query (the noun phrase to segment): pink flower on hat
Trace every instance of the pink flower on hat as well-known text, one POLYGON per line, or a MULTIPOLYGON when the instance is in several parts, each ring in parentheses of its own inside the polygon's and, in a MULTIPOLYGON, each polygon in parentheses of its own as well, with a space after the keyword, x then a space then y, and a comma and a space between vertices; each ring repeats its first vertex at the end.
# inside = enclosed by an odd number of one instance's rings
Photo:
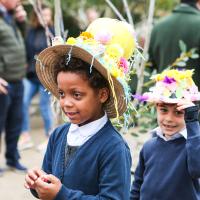
POLYGON ((122 68, 124 73, 127 73, 128 71, 128 62, 125 58, 121 57, 119 61, 119 65, 118 63, 119 67, 121 67, 122 68))
POLYGON ((100 43, 105 45, 108 44, 112 37, 111 33, 110 33, 107 31, 103 30, 101 31, 94 36, 96 37, 94 37, 96 41, 99 41, 100 43))

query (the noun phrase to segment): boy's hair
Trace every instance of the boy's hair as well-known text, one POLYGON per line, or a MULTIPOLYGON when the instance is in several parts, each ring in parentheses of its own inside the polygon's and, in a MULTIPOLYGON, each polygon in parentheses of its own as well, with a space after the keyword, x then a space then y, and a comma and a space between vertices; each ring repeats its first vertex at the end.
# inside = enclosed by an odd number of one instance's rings
POLYGON ((56 82, 57 84, 57 76, 59 72, 70 72, 74 73, 79 74, 88 81, 90 86, 94 89, 108 88, 109 90, 109 83, 93 66, 90 73, 90 65, 82 60, 74 57, 71 57, 71 58, 67 65, 66 62, 66 58, 64 57, 60 59, 60 61, 55 69, 55 74, 56 82))

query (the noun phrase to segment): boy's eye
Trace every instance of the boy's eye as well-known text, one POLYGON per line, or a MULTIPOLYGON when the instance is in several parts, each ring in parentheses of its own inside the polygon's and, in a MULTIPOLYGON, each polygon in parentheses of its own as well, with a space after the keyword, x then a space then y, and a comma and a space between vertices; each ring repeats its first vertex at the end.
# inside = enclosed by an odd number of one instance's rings
POLYGON ((168 111, 166 108, 160 108, 160 111, 164 113, 168 111))
POLYGON ((181 115, 185 114, 184 113, 183 111, 175 111, 175 114, 180 116, 181 115))

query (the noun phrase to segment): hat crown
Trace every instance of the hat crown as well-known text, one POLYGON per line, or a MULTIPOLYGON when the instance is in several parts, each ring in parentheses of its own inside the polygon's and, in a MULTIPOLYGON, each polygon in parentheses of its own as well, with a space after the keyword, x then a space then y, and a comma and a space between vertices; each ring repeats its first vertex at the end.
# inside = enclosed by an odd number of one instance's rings
POLYGON ((197 87, 192 79, 193 70, 176 70, 174 69, 170 70, 166 70, 164 71, 160 74, 155 75, 151 78, 156 81, 155 87, 150 88, 150 92, 144 94, 148 96, 147 101, 163 101, 167 103, 176 103, 180 101, 180 100, 195 101, 199 101, 200 99, 200 94, 198 91, 198 87, 197 87))
POLYGON ((91 33, 94 37, 95 38, 106 37, 106 34, 110 39, 107 44, 109 45, 114 44, 118 44, 123 50, 123 57, 126 57, 124 58, 129 59, 132 55, 136 47, 136 43, 134 30, 132 26, 129 24, 123 21, 120 21, 116 19, 106 18, 98 18, 91 23, 86 30, 87 32, 91 33))

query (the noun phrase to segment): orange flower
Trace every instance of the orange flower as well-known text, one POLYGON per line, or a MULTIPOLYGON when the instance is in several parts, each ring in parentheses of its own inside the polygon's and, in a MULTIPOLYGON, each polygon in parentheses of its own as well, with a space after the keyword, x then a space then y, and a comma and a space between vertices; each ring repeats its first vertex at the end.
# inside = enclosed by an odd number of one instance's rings
POLYGON ((94 37, 91 33, 87 32, 83 32, 80 34, 80 38, 81 37, 85 40, 89 39, 93 39, 94 37))

